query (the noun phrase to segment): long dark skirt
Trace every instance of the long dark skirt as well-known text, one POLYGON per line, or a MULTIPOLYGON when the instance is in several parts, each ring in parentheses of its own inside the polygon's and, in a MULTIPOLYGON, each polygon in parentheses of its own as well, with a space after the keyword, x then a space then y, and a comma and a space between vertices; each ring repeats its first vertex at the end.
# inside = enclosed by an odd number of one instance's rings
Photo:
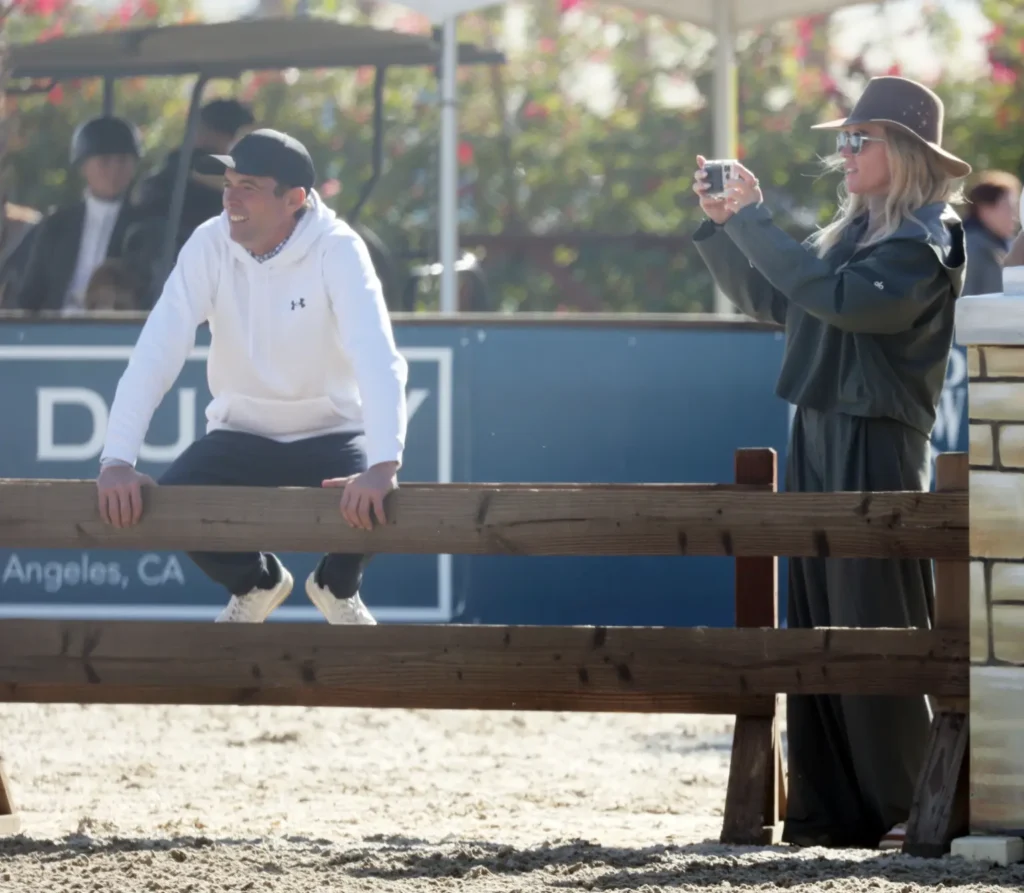
MULTIPOLYGON (((844 696, 789 696, 787 714, 789 792, 783 840, 794 844, 874 847, 893 825, 907 820, 932 716, 926 697, 844 696)), ((794 419, 786 471, 786 490, 803 492, 913 490, 928 490, 931 448, 925 435, 898 422, 800 409, 794 419)), ((910 559, 845 559, 813 558, 789 560, 788 619, 789 627, 930 627, 933 614, 934 588, 931 561, 910 559)))

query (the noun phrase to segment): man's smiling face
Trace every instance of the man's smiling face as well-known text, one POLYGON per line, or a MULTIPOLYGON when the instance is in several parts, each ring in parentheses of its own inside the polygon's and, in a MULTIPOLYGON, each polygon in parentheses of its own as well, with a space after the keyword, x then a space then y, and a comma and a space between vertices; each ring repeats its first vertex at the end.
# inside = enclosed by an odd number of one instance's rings
POLYGON ((299 187, 291 189, 280 188, 276 180, 272 178, 239 174, 229 169, 224 174, 223 206, 228 215, 231 238, 253 253, 261 254, 271 250, 288 236, 294 223, 296 211, 306 199, 305 190, 299 187))

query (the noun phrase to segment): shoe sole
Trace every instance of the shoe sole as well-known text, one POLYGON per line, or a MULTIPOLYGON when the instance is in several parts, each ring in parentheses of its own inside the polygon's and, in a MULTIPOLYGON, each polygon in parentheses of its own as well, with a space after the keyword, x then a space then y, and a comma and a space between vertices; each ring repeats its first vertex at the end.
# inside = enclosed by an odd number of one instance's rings
MULTIPOLYGON (((320 612, 324 618, 330 623, 328 616, 328 609, 318 601, 318 593, 311 590, 311 582, 308 578, 305 587, 306 594, 310 601, 320 612)), ((346 625, 376 625, 374 624, 343 624, 346 625)))
POLYGON ((268 617, 286 600, 293 590, 294 586, 294 580, 291 574, 287 570, 282 568, 282 572, 287 583, 282 589, 281 593, 270 605, 266 613, 262 619, 255 622, 260 623, 265 622, 268 617))
POLYGON ((265 619, 286 600, 293 590, 294 586, 294 578, 287 570, 282 567, 282 573, 287 581, 287 585, 283 589, 281 596, 272 603, 264 619, 265 619))

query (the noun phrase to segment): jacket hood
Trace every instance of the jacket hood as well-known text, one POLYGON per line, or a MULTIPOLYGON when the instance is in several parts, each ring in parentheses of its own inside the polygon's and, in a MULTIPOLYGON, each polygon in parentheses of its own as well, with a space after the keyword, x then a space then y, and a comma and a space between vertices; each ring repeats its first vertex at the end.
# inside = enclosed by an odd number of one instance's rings
POLYGON ((963 222, 952 206, 944 202, 936 202, 917 209, 914 213, 914 219, 905 220, 890 238, 922 241, 931 246, 951 281, 958 296, 961 292, 966 272, 966 236, 963 222))
MULTIPOLYGON (((298 223, 282 250, 274 257, 262 263, 261 267, 268 270, 297 263, 303 260, 323 236, 334 232, 349 231, 348 225, 338 217, 334 211, 325 205, 315 189, 309 191, 310 206, 298 223)), ((242 246, 231 239, 227 212, 225 210, 218 219, 218 224, 233 253, 244 262, 257 263, 251 254, 242 246)))

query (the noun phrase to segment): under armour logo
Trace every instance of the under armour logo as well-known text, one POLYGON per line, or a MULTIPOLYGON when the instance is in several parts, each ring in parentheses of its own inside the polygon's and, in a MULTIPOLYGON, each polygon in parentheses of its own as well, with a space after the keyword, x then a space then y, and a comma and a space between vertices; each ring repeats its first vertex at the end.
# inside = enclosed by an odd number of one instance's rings
POLYGON ((303 298, 301 298, 296 301, 291 301, 291 308, 293 311, 297 308, 303 308, 306 306, 303 298))
POLYGON ((877 281, 873 283, 875 287, 880 290, 884 290, 884 283, 881 281, 877 281))

